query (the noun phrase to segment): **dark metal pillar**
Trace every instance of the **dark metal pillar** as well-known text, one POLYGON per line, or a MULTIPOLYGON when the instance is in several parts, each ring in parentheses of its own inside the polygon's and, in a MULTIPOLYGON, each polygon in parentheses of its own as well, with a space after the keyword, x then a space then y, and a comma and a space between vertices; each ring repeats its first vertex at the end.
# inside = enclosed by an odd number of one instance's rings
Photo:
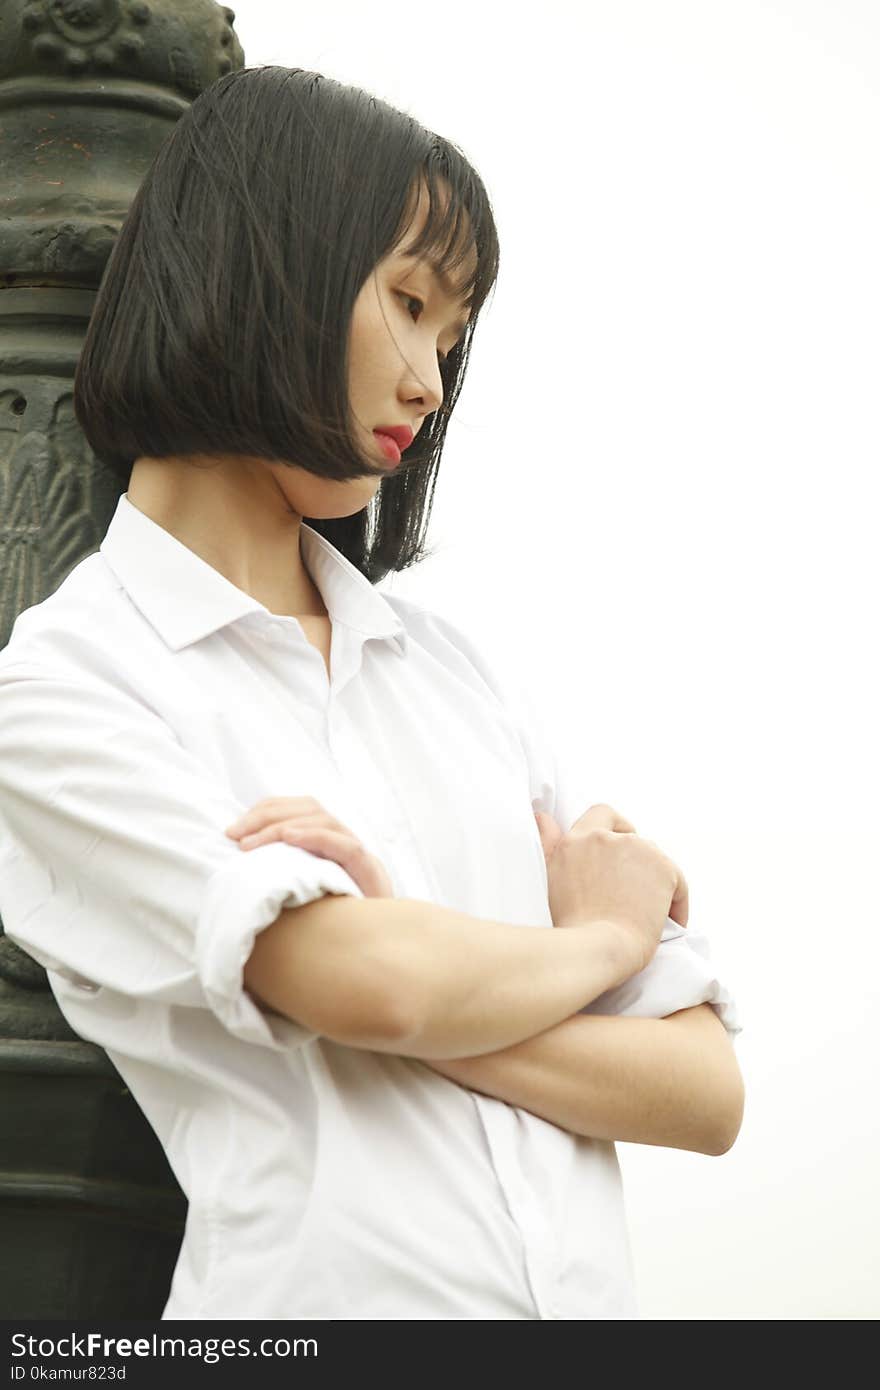
MULTIPOLYGON (((0 648, 7 643, 17 613, 47 598, 81 560, 98 549, 125 484, 94 457, 79 429, 71 406, 75 363, 107 259, 137 187, 174 122, 204 87, 245 61, 229 9, 210 0, 0 0, 0 648)), ((0 923, 0 1319, 160 1317, 183 1232, 187 1204, 153 1131, 102 1049, 77 1037, 60 1015, 43 969, 3 936, 0 923)))

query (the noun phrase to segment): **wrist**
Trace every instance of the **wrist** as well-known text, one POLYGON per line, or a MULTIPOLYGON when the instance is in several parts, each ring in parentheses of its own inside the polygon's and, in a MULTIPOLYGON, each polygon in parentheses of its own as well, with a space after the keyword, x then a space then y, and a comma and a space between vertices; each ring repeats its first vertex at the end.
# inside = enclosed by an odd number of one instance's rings
POLYGON ((614 988, 642 971, 646 965, 643 937, 624 921, 608 918, 581 921, 577 925, 594 947, 600 951, 608 981, 606 988, 614 988))

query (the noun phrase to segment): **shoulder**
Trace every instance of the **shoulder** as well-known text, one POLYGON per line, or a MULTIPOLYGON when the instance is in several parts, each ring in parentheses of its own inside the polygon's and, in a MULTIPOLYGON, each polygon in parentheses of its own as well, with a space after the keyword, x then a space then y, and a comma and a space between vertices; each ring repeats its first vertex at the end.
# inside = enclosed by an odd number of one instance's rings
POLYGON ((15 618, 7 644, 0 651, 0 668, 10 664, 54 662, 68 655, 74 660, 82 645, 107 633, 107 620, 115 605, 118 609, 122 590, 98 552, 88 556, 75 566, 57 588, 43 600, 22 610, 15 618))
POLYGON ((475 624, 468 624, 410 598, 385 594, 386 600, 404 624, 409 642, 478 689, 505 703, 507 681, 501 671, 501 658, 475 624))
POLYGON ((132 602, 98 552, 79 562, 55 591, 40 602, 21 611, 14 621, 7 644, 0 651, 0 680, 5 700, 14 699, 18 689, 28 699, 28 689, 17 684, 25 676, 66 686, 114 691, 132 697, 140 704, 150 703, 145 699, 150 674, 143 656, 139 629, 144 625, 132 602))

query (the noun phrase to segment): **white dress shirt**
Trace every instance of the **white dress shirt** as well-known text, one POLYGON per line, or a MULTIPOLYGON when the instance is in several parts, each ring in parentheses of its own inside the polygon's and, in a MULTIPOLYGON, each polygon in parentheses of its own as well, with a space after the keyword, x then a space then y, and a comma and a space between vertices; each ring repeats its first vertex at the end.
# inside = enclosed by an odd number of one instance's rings
MULTIPOLYGON (((331 893, 363 895, 341 866, 301 848, 276 842, 245 852, 223 830, 266 796, 313 796, 382 860, 398 896, 430 901, 493 921, 551 928, 544 857, 533 811, 548 811, 566 831, 590 804, 573 804, 563 764, 513 691, 456 625, 411 600, 382 593, 311 526, 301 526, 301 556, 332 618, 331 675, 296 619, 274 615, 137 509, 123 494, 100 549, 80 562, 51 596, 21 613, 0 656, 0 910, 8 936, 44 966, 60 1009, 77 1034, 104 1047, 153 1127, 190 1205, 164 1319, 626 1319, 639 1317, 615 1144, 575 1136, 516 1106, 469 1091, 417 1060, 340 1045, 256 1004, 243 987, 243 968, 258 933, 286 909, 331 893)), ((649 967, 588 1009, 657 1017, 709 1000, 732 1036, 740 1031, 734 1001, 714 973, 704 935, 670 921, 649 967)))

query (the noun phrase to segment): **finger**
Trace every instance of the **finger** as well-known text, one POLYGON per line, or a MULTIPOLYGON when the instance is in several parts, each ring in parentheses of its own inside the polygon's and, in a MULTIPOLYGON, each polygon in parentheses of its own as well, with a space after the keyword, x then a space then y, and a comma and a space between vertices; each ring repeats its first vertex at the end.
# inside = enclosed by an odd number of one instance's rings
POLYGON ((300 830, 297 826, 284 835, 287 842, 338 863, 348 874, 366 897, 394 897, 392 881, 381 861, 369 852, 360 840, 348 832, 343 833, 322 828, 300 830))
POLYGON ((333 832, 353 840, 357 839, 353 832, 322 810, 320 813, 305 813, 298 815, 263 818, 263 822, 243 835, 234 835, 242 848, 253 848, 258 844, 278 837, 272 834, 273 830, 284 831, 313 831, 324 830, 333 832))
MULTIPOLYGON (((297 818, 278 821, 274 821, 258 830, 249 832, 239 840, 240 847, 249 849, 278 840, 289 841, 308 838, 316 843, 314 836, 322 835, 326 836, 337 835, 341 833, 321 824, 315 823, 307 824, 297 818)), ((333 843, 329 838, 322 842, 329 845, 333 843)))
POLYGON ((592 805, 572 826, 570 834, 585 834, 595 829, 602 828, 625 833, 636 833, 633 825, 614 808, 604 803, 592 805))
POLYGON ((318 826, 312 827, 286 823, 274 824, 241 840, 240 847, 246 851, 275 841, 289 844, 338 863, 350 876, 366 896, 393 896, 390 881, 381 863, 353 836, 318 826))
POLYGON ((670 866, 676 876, 676 882, 667 916, 683 927, 687 926, 689 914, 689 892, 687 880, 678 865, 666 854, 660 848, 654 841, 646 840, 645 842, 660 853, 670 866))
POLYGON ((320 823, 326 823, 332 820, 324 808, 311 797, 274 798, 258 803, 227 828, 225 833, 233 838, 255 833, 274 823, 293 819, 314 820, 320 823))
POLYGON ((563 833, 557 821, 549 813, 534 812, 538 828, 545 860, 549 860, 559 840, 563 837, 563 833))
POLYGON ((365 896, 370 897, 385 897, 390 898, 395 896, 392 881, 382 862, 372 855, 367 855, 365 872, 356 880, 365 896))
POLYGON ((689 892, 687 882, 681 874, 668 914, 671 919, 683 927, 687 926, 689 914, 689 892))

